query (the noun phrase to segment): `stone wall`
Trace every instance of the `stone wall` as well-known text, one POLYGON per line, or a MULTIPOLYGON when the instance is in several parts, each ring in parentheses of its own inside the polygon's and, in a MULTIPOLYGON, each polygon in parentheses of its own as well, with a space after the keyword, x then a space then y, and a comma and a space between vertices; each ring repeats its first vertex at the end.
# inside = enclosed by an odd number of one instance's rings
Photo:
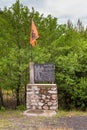
POLYGON ((55 110, 55 112, 58 108, 58 103, 57 92, 57 88, 56 84, 29 84, 27 85, 26 96, 26 106, 28 110, 36 110, 34 109, 43 110, 55 110))

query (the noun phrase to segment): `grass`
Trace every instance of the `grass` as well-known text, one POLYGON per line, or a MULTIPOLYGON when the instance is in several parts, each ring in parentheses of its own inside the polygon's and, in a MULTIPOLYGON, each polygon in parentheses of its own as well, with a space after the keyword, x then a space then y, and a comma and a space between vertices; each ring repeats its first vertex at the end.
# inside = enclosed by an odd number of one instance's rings
POLYGON ((0 109, 0 118, 4 119, 2 118, 7 119, 11 117, 17 117, 17 118, 22 116, 22 112, 24 111, 16 110, 9 110, 1 111, 0 109))
MULTIPOLYGON (((87 116, 87 111, 77 111, 75 110, 71 111, 67 111, 59 110, 57 113, 56 117, 58 118, 63 117, 70 116, 68 117, 73 116, 87 116)), ((10 117, 15 116, 20 117, 22 115, 23 111, 24 110, 3 110, 5 111, 0 110, 0 116, 7 117, 8 117, 12 116, 10 117), (11 114, 10 115, 10 113, 11 113, 11 114)), ((38 117, 41 118, 46 118, 44 117, 38 117)))
POLYGON ((59 117, 70 116, 68 117, 75 116, 87 116, 87 111, 75 111, 77 110, 67 111, 60 110, 58 111, 56 116, 59 118, 59 117))
POLYGON ((5 119, 0 119, 0 129, 4 127, 5 128, 7 128, 9 125, 9 121, 5 119))
MULTIPOLYGON (((67 111, 59 110, 57 113, 56 117, 58 118, 62 117, 71 116, 87 116, 87 111, 75 111, 77 110, 67 111)), ((24 110, 3 110, 5 111, 0 110, 0 116, 7 117, 13 116, 17 116, 17 117, 22 115, 23 111, 24 110), (10 113, 11 113, 11 114, 10 115, 10 113)), ((43 118, 45 117, 41 117, 39 118, 43 118)))

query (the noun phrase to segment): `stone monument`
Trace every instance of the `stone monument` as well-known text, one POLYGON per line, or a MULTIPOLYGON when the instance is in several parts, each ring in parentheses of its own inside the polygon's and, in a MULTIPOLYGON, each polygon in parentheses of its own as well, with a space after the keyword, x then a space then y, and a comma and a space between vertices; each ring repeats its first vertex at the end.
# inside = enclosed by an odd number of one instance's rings
POLYGON ((55 68, 54 64, 38 64, 30 63, 30 84, 27 84, 26 93, 26 106, 27 110, 23 113, 26 115, 39 116, 51 116, 55 115, 58 109, 58 103, 57 90, 57 86, 58 85, 54 84, 55 80, 55 68))

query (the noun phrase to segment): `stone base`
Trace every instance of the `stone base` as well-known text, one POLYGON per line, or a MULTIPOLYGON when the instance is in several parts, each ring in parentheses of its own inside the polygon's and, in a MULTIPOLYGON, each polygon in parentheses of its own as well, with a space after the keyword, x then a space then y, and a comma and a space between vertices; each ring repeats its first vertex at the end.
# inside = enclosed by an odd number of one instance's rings
POLYGON ((33 110, 44 110, 57 111, 58 109, 58 105, 57 90, 57 85, 55 84, 28 84, 26 90, 26 107, 28 111, 33 110))
POLYGON ((23 115, 28 116, 38 116, 36 117, 40 116, 45 117, 49 117, 56 116, 56 112, 51 110, 26 110, 23 114, 23 115))

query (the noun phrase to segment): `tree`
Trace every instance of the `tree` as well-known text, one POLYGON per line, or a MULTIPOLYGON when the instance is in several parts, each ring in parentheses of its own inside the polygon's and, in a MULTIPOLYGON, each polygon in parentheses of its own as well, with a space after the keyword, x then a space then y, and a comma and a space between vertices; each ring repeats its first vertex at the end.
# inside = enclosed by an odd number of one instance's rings
POLYGON ((87 58, 86 50, 87 42, 84 40, 83 35, 82 33, 76 32, 78 31, 74 29, 73 26, 68 26, 62 25, 61 29, 65 30, 63 34, 62 32, 60 36, 60 37, 52 43, 52 50, 51 52, 53 57, 54 57, 53 59, 55 63, 56 67, 55 69, 56 73, 56 82, 58 85, 58 89, 59 103, 59 107, 70 109, 74 108, 85 109, 86 109, 86 93, 84 93, 87 91, 86 87, 87 83, 85 77, 86 79, 86 56, 87 58), (82 87, 82 82, 84 85, 84 87, 82 87), (85 89, 85 92, 82 92, 84 91, 85 89), (64 28, 65 26, 65 29, 64 28))

